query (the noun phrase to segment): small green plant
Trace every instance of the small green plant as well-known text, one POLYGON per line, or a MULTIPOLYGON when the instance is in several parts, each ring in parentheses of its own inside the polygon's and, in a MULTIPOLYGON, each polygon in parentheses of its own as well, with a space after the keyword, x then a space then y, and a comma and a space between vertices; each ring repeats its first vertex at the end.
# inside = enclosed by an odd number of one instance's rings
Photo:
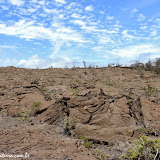
POLYGON ((144 88, 146 97, 147 98, 151 96, 158 96, 158 89, 154 87, 152 87, 149 83, 147 87, 148 88, 144 88))
POLYGON ((23 112, 19 112, 18 114, 19 118, 17 118, 21 121, 30 120, 30 112, 29 111, 25 111, 23 112))
POLYGON ((72 122, 68 116, 64 119, 64 130, 65 134, 66 134, 70 135, 71 133, 72 125, 71 124, 72 122))
POLYGON ((105 151, 101 151, 97 149, 95 151, 97 156, 98 156, 100 160, 105 160, 109 158, 110 156, 111 155, 107 155, 103 152, 105 151))
POLYGON ((33 107, 37 107, 42 103, 38 101, 37 102, 33 102, 32 105, 33 107))
POLYGON ((93 141, 89 141, 86 137, 87 136, 82 137, 84 136, 79 136, 81 137, 77 137, 83 141, 82 145, 83 143, 83 147, 84 146, 89 149, 90 148, 92 147, 93 141))
POLYGON ((74 87, 71 88, 74 96, 77 96, 78 92, 78 89, 76 88, 72 88, 74 87))
POLYGON ((128 150, 125 154, 120 156, 120 159, 137 160, 153 160, 153 159, 155 160, 160 158, 160 140, 156 139, 150 139, 146 136, 142 136, 141 138, 136 141, 133 142, 133 146, 130 148, 128 150))
POLYGON ((39 105, 42 103, 38 101, 37 102, 33 102, 32 105, 34 112, 38 112, 39 110, 39 105))
POLYGON ((153 135, 154 134, 154 130, 151 128, 146 128, 148 127, 144 128, 139 128, 138 131, 146 135, 153 135))
POLYGON ((34 107, 33 109, 36 113, 37 111, 38 113, 39 109, 38 107, 34 107))

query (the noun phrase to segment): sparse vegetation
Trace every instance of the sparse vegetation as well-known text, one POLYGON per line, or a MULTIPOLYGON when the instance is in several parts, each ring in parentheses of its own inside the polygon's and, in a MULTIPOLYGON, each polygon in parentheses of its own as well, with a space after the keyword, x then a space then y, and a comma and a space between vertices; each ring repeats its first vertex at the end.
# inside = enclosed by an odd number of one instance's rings
POLYGON ((146 98, 150 97, 151 96, 158 96, 158 89, 154 87, 153 87, 149 84, 146 89, 144 86, 145 94, 146 98))
POLYGON ((149 61, 143 64, 144 63, 137 62, 129 66, 132 68, 136 69, 140 69, 152 72, 155 72, 156 74, 160 74, 160 58, 158 58, 154 61, 149 60, 149 61))
POLYGON ((106 154, 105 155, 104 151, 96 149, 95 151, 97 156, 98 156, 100 160, 105 160, 109 158, 111 156, 106 154))
POLYGON ((90 148, 92 148, 93 141, 89 141, 86 137, 87 136, 75 136, 80 139, 81 139, 83 143, 81 144, 84 146, 89 149, 90 148))
POLYGON ((17 118, 21 121, 30 120, 30 112, 29 111, 25 111, 23 112, 19 112, 18 114, 19 118, 17 118))
POLYGON ((76 96, 77 96, 78 92, 78 89, 76 88, 72 88, 73 95, 76 96))
POLYGON ((1 139, 2 149, 6 152, 14 148, 20 152, 24 151, 26 144, 32 144, 27 147, 28 154, 32 149, 34 158, 40 158, 45 159, 45 157, 66 159, 88 159, 111 160, 119 159, 120 154, 122 159, 130 159, 134 160, 143 159, 160 159, 159 152, 156 142, 150 143, 149 140, 154 140, 159 138, 160 132, 160 107, 160 86, 159 82, 160 76, 155 73, 155 68, 151 68, 155 65, 150 61, 147 65, 138 64, 140 69, 134 69, 127 67, 122 67, 115 64, 110 68, 105 67, 97 69, 87 63, 86 67, 71 69, 62 69, 56 68, 52 69, 36 70, 16 68, 14 70, 7 67, 1 68, 0 108, 1 130, 2 128, 1 139), (40 152, 42 147, 45 150, 49 149, 51 151, 37 154, 37 148, 40 152), (141 143, 137 144, 131 142, 132 138, 138 142, 141 137, 141 143), (21 83, 15 85, 14 79, 18 79, 21 83), (148 136, 146 141, 140 136, 148 136), (39 77, 37 82, 33 80, 39 77), (37 141, 42 143, 36 145, 37 141), (82 136, 76 138, 75 135, 82 136), (13 78, 8 80, 9 76, 13 78), (14 144, 19 143, 18 146, 14 144))
POLYGON ((36 101, 32 103, 32 105, 34 112, 38 112, 39 110, 39 105, 42 103, 38 101, 36 103, 36 101))
POLYGON ((138 131, 142 133, 143 133, 143 134, 148 136, 149 135, 153 135, 155 133, 153 129, 151 128, 146 128, 148 127, 144 128, 139 128, 138 131))
POLYGON ((37 107, 42 103, 38 101, 37 102, 33 102, 32 105, 33 107, 37 107))
POLYGON ((72 120, 67 116, 64 120, 64 133, 68 135, 71 135, 71 130, 73 126, 72 125, 72 120))
POLYGON ((125 154, 120 156, 120 159, 137 160, 154 160, 152 159, 157 160, 160 158, 160 140, 156 139, 152 139, 147 137, 148 136, 142 136, 141 138, 136 141, 134 141, 132 147, 128 149, 128 150, 125 154))

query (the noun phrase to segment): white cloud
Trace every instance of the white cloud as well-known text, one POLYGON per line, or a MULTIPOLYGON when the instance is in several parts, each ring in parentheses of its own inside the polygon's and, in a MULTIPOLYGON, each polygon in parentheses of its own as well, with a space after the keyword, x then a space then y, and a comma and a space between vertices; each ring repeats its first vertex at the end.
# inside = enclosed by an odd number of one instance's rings
POLYGON ((64 42, 62 41, 56 41, 54 47, 54 52, 50 55, 50 59, 51 57, 53 59, 58 52, 60 51, 62 46, 63 46, 64 42))
POLYGON ((138 17, 137 21, 142 21, 146 19, 146 18, 143 14, 139 14, 138 17))
POLYGON ((106 20, 113 20, 114 18, 114 16, 109 16, 109 14, 106 18, 108 19, 106 20))
POLYGON ((4 10, 9 10, 9 8, 8 7, 4 5, 0 5, 0 7, 4 10))
POLYGON ((81 5, 75 2, 71 2, 67 7, 66 5, 66 9, 70 10, 74 8, 74 7, 78 7, 81 6, 81 5))
POLYGON ((22 0, 9 0, 10 3, 17 6, 21 6, 24 5, 25 2, 22 0))
POLYGON ((64 0, 55 0, 57 3, 66 4, 66 1, 64 0))
POLYGON ((102 46, 95 46, 97 47, 93 47, 92 49, 98 52, 100 52, 105 48, 102 46))
POLYGON ((123 30, 122 33, 123 39, 133 39, 134 37, 133 36, 128 34, 128 30, 123 30))
POLYGON ((109 36, 103 37, 101 36, 99 40, 99 44, 103 44, 114 43, 114 42, 109 36))
POLYGON ((39 1, 37 0, 32 0, 29 2, 33 3, 37 3, 39 1))
POLYGON ((33 68, 48 68, 52 66, 52 67, 57 68, 64 68, 65 66, 72 67, 73 65, 73 61, 72 59, 65 56, 63 56, 55 58, 42 58, 44 59, 40 58, 36 53, 35 55, 33 55, 27 59, 22 59, 18 61, 19 60, 14 60, 14 62, 9 59, 8 58, 8 63, 15 63, 18 67, 33 68))
POLYGON ((145 30, 143 29, 147 29, 147 26, 141 26, 140 29, 145 30))
POLYGON ((154 31, 151 31, 150 36, 152 37, 157 35, 157 31, 156 30, 152 30, 154 31))
POLYGON ((86 24, 84 21, 80 20, 76 20, 72 21, 72 22, 81 26, 85 26, 86 24))
POLYGON ((135 8, 131 11, 132 14, 138 12, 138 10, 139 9, 135 8))
POLYGON ((39 55, 35 55, 31 56, 28 60, 23 59, 18 62, 18 66, 22 66, 28 68, 35 68, 39 66, 39 64, 41 61, 38 56, 39 55))
POLYGON ((33 13, 37 11, 37 8, 30 8, 27 10, 29 13, 33 13))
POLYGON ((16 46, 4 45, 0 45, 0 49, 1 48, 13 49, 18 48, 16 46))
POLYGON ((94 11, 93 6, 91 4, 90 6, 86 6, 85 9, 85 11, 94 11))
MULTIPOLYGON (((76 42, 80 43, 81 42, 85 42, 80 34, 74 31, 73 30, 71 35, 71 30, 63 28, 63 33, 59 33, 53 28, 46 28, 42 26, 43 25, 38 26, 33 23, 35 23, 34 21, 30 21, 28 22, 24 20, 19 20, 21 21, 17 22, 10 26, 8 26, 5 24, 0 24, 0 33, 2 34, 9 35, 13 35, 21 38, 28 39, 46 39, 51 41, 52 42, 57 41, 55 40, 60 39, 62 40, 76 42)), ((58 28, 61 28, 61 26, 58 26, 58 28)))
POLYGON ((88 26, 85 21, 79 20, 70 20, 72 21, 69 21, 73 23, 81 26, 79 27, 87 32, 91 33, 95 32, 94 33, 98 32, 96 33, 101 32, 111 34, 117 33, 117 31, 113 30, 102 29, 98 27, 98 23, 96 22, 90 23, 92 22, 88 23, 91 24, 88 26), (91 25, 92 23, 94 25, 91 25))
POLYGON ((79 14, 75 13, 74 13, 70 16, 76 19, 86 19, 86 16, 83 16, 79 14))
POLYGON ((109 52, 108 53, 119 56, 122 58, 134 58, 140 55, 141 54, 149 53, 156 54, 160 52, 160 48, 155 46, 156 45, 148 44, 141 44, 137 45, 133 45, 119 48, 114 49, 109 52))
POLYGON ((51 9, 43 8, 44 11, 49 14, 59 14, 59 11, 56 9, 51 9))
POLYGON ((43 0, 39 1, 38 0, 38 4, 43 5, 45 5, 45 1, 43 0))

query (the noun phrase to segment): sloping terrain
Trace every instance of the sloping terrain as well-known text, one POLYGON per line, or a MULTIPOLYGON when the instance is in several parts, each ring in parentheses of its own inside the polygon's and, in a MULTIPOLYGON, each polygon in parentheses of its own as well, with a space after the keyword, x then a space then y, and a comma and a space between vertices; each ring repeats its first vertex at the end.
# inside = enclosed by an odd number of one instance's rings
POLYGON ((92 160, 100 158, 96 154, 96 150, 101 151, 105 154, 111 155, 110 159, 116 159, 124 152, 131 143, 131 141, 136 139, 145 134, 159 138, 160 132, 160 77, 152 73, 145 71, 141 71, 129 68, 83 68, 61 69, 52 68, 46 69, 26 69, 10 67, 0 68, 0 153, 11 154, 22 154, 27 152, 30 156, 30 159, 36 159, 75 160, 92 160), (94 143, 86 147, 83 143, 85 137, 94 143), (78 137, 83 137, 81 141, 78 137))

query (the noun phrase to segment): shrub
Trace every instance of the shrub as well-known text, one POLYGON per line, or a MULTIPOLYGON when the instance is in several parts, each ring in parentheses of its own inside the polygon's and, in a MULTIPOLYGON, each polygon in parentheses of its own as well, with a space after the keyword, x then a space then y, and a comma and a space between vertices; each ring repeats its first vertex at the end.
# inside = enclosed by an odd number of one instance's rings
POLYGON ((146 136, 142 136, 141 138, 136 141, 134 141, 133 146, 129 149, 128 150, 124 155, 120 156, 120 159, 137 160, 148 160, 159 159, 160 157, 160 140, 156 139, 150 139, 146 136))
POLYGON ((23 112, 19 112, 18 114, 19 118, 17 118, 21 121, 30 120, 30 112, 29 111, 25 111, 23 112))
POLYGON ((155 72, 158 74, 160 74, 160 58, 158 58, 157 60, 156 58, 155 65, 155 72))
POLYGON ((65 134, 70 135, 71 135, 71 130, 73 126, 70 124, 72 123, 68 116, 64 119, 64 130, 65 134))
POLYGON ((154 66, 153 66, 151 61, 149 60, 145 65, 145 70, 148 71, 153 71, 154 70, 154 66))
POLYGON ((153 70, 156 74, 160 74, 160 58, 157 58, 155 61, 155 62, 149 60, 148 62, 144 64, 137 61, 136 63, 130 65, 131 68, 137 69, 141 69, 152 72, 153 70))
POLYGON ((158 96, 158 89, 153 87, 149 84, 147 87, 148 88, 144 88, 146 97, 147 98, 151 96, 158 96))
POLYGON ((33 102, 32 105, 33 107, 37 107, 42 103, 38 101, 37 102, 33 102))
POLYGON ((151 128, 146 128, 148 127, 144 128, 139 128, 138 131, 146 135, 151 135, 155 134, 154 130, 151 128))
POLYGON ((144 64, 137 61, 137 62, 133 64, 132 63, 130 67, 136 69, 143 69, 144 68, 144 64))
POLYGON ((95 151, 97 156, 98 156, 100 160, 105 160, 109 158, 110 156, 111 155, 107 155, 102 151, 96 149, 95 151))
POLYGON ((90 141, 84 136, 85 137, 81 136, 77 138, 81 139, 83 141, 82 145, 89 149, 90 148, 92 147, 93 141, 90 141))

